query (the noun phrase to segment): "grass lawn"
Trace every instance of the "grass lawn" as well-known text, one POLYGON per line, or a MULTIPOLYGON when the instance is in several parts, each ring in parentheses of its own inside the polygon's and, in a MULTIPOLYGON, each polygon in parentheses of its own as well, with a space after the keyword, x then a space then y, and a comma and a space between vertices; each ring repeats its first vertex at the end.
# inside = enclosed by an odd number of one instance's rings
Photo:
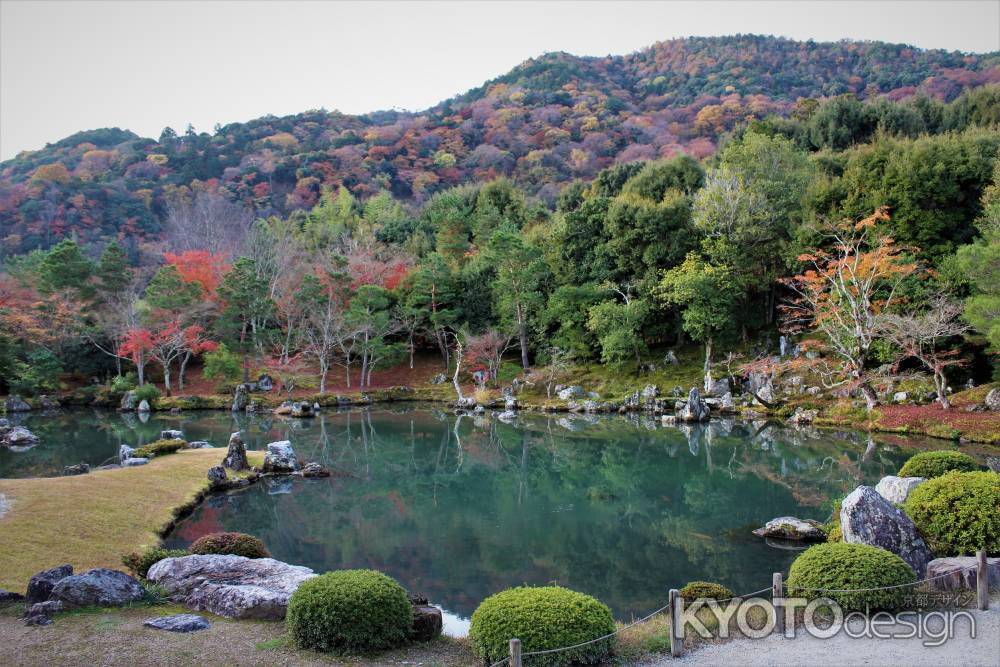
MULTIPOLYGON (((0 520, 0 588, 24 593, 30 576, 41 570, 69 562, 78 573, 97 566, 123 569, 120 556, 135 549, 159 543, 159 534, 173 519, 177 510, 192 502, 208 488, 207 469, 221 462, 225 454, 224 448, 181 451, 154 459, 146 466, 94 472, 80 476, 0 480, 0 493, 5 496, 11 508, 0 520)), ((252 464, 262 465, 263 452, 247 452, 252 464)))

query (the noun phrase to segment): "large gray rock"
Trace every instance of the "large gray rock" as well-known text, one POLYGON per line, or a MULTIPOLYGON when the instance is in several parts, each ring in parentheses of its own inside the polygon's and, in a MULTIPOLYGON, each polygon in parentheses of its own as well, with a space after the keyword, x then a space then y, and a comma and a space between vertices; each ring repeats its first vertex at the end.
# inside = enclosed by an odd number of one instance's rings
POLYGON ((11 395, 6 402, 6 410, 8 413, 19 412, 25 412, 29 411, 33 408, 18 395, 11 395))
POLYGON ((256 384, 259 391, 264 392, 268 392, 272 391, 274 387, 274 383, 273 379, 270 375, 266 374, 262 374, 258 379, 256 384))
POLYGON ((584 390, 581 386, 573 385, 560 389, 557 393, 558 398, 565 401, 584 396, 584 390))
POLYGON ((766 538, 778 538, 788 540, 821 542, 826 541, 827 536, 818 522, 811 520, 803 520, 796 517, 786 516, 770 520, 761 528, 751 531, 756 535, 766 538))
POLYGON ((229 618, 281 619, 285 615, 289 598, 303 581, 316 575, 310 568, 292 565, 269 558, 251 559, 240 556, 222 555, 193 555, 162 560, 151 567, 147 576, 148 580, 163 587, 174 601, 185 603, 190 609, 207 611, 229 618))
POLYGON ((900 505, 904 503, 912 491, 920 485, 927 481, 925 477, 909 477, 887 476, 881 479, 877 484, 875 489, 883 498, 896 505, 900 505))
POLYGON ((909 517, 869 486, 859 486, 843 500, 840 516, 844 542, 866 544, 882 548, 898 555, 913 569, 918 579, 923 578, 927 565, 933 558, 931 550, 909 517))
POLYGON ((0 439, 0 444, 6 445, 12 447, 30 447, 38 443, 40 439, 28 429, 22 426, 15 426, 8 429, 4 429, 4 433, 0 439))
POLYGON ((26 600, 29 604, 41 602, 48 600, 54 586, 63 579, 73 574, 73 567, 69 564, 65 564, 54 568, 37 573, 31 577, 28 583, 26 594, 26 600))
POLYGON ((128 390, 123 395, 120 404, 119 409, 123 411, 127 411, 131 412, 137 409, 139 400, 135 390, 128 390))
POLYGON ((984 402, 988 410, 995 411, 1000 411, 1000 388, 993 388, 988 393, 984 402))
POLYGON ((150 405, 146 399, 142 399, 137 408, 137 412, 142 413, 150 413, 151 409, 150 405))
POLYGON ((441 610, 428 604, 425 599, 414 603, 411 599, 413 614, 413 619, 411 627, 411 638, 416 641, 426 642, 435 639, 442 633, 443 619, 441 610))
POLYGON ((96 568, 82 574, 65 577, 54 585, 49 599, 61 601, 67 607, 108 606, 122 606, 145 598, 145 590, 136 579, 122 572, 105 568, 96 568))
POLYGON ((227 480, 228 477, 224 466, 220 465, 210 467, 207 473, 207 477, 213 486, 224 484, 227 480))
POLYGON ((148 464, 150 459, 145 457, 131 457, 123 462, 122 465, 124 467, 135 467, 144 465, 148 464))
POLYGON ((728 378, 723 378, 713 382, 710 393, 713 396, 720 397, 727 393, 731 393, 730 384, 728 378))
POLYGON ((127 460, 133 457, 134 449, 126 444, 122 444, 119 448, 119 464, 124 465, 127 460))
POLYGON ((240 432, 236 432, 231 435, 228 445, 227 453, 222 466, 238 471, 250 468, 247 457, 245 445, 242 440, 240 432))
POLYGON ((680 407, 676 409, 676 417, 678 421, 693 422, 699 422, 708 421, 710 416, 710 408, 701 398, 697 387, 692 387, 689 393, 687 401, 679 405, 680 407))
POLYGON ((157 617, 145 620, 143 626, 172 632, 185 633, 207 629, 211 627, 209 621, 203 617, 195 614, 176 614, 176 615, 157 617))
POLYGON ((265 473, 292 473, 299 469, 299 462, 290 441, 284 441, 272 442, 267 445, 267 453, 265 457, 263 469, 265 473))
POLYGON ((249 401, 249 396, 250 390, 248 384, 238 384, 234 393, 234 398, 231 409, 232 412, 240 412, 244 411, 249 401))
POLYGON ((312 405, 307 401, 301 401, 299 402, 294 402, 291 407, 290 416, 297 418, 311 417, 315 416, 312 405))
POLYGON ((175 439, 183 439, 183 432, 179 430, 162 430, 160 434, 160 439, 172 440, 175 439))
MULTIPOLYGON (((970 556, 959 557, 939 558, 929 562, 926 572, 926 578, 934 580, 928 583, 932 591, 956 591, 968 589, 977 590, 977 558, 970 556)), ((990 589, 1000 589, 1000 557, 987 557, 988 580, 990 589)))

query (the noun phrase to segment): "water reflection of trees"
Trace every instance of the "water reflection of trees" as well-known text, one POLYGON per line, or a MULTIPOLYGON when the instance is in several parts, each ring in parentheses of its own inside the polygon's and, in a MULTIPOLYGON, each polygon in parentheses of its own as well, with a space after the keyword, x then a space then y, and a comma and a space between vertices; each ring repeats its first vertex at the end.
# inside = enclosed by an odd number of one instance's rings
MULTIPOLYGON (((277 556, 320 569, 361 566, 382 569, 459 614, 468 615, 485 596, 511 584, 557 582, 595 594, 624 616, 660 606, 667 589, 695 578, 712 578, 737 589, 758 589, 773 569, 786 566, 793 554, 768 548, 748 533, 751 527, 783 513, 825 520, 830 498, 898 468, 900 455, 880 447, 865 455, 866 441, 852 434, 789 429, 779 424, 724 422, 665 429, 645 418, 598 418, 584 415, 520 416, 513 425, 487 415, 454 416, 438 410, 358 410, 326 414, 302 426, 276 421, 265 433, 289 437, 302 457, 321 461, 346 475, 328 480, 301 481, 270 496, 264 487, 229 497, 217 517, 227 528, 261 534, 277 556)), ((247 424, 259 433, 264 425, 247 424)))

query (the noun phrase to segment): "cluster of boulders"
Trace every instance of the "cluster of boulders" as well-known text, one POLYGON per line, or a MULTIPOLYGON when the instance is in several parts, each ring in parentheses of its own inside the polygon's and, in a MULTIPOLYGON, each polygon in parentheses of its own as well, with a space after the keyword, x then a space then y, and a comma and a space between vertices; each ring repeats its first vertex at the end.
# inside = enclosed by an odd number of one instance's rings
POLYGON ((8 447, 15 450, 23 450, 35 446, 40 440, 37 436, 24 426, 14 426, 7 418, 0 418, 0 445, 8 447))
POLYGON ((307 401, 293 401, 289 400, 284 402, 274 410, 274 414, 289 416, 296 418, 306 418, 316 416, 320 409, 319 403, 310 403, 307 401))
POLYGON ((268 443, 263 466, 260 471, 251 467, 248 460, 245 444, 239 431, 231 434, 227 448, 227 452, 222 464, 210 468, 207 474, 213 490, 227 490, 247 486, 257 481, 260 475, 296 475, 308 478, 328 477, 332 473, 319 463, 311 462, 302 465, 290 442, 286 440, 268 443), (227 469, 235 471, 252 471, 249 475, 229 479, 227 469))

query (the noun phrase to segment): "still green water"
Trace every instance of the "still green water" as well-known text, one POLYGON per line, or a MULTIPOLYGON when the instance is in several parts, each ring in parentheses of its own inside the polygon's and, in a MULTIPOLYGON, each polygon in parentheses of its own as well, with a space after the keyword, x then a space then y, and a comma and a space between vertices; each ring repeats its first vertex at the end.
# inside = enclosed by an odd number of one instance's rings
POLYGON ((203 439, 223 448, 231 432, 240 428, 252 449, 278 439, 290 439, 301 458, 334 467, 342 476, 318 480, 272 479, 247 490, 211 498, 180 524, 166 542, 180 547, 211 531, 232 530, 260 535, 276 558, 320 570, 364 567, 385 571, 414 593, 423 594, 446 611, 446 631, 461 635, 474 608, 487 596, 512 585, 556 583, 594 595, 609 605, 620 619, 642 615, 665 604, 667 590, 697 579, 721 582, 740 594, 769 586, 772 572, 786 569, 797 552, 766 543, 749 532, 773 517, 787 514, 826 521, 832 502, 856 486, 896 472, 909 453, 906 440, 876 444, 865 434, 788 428, 776 422, 713 421, 710 425, 664 427, 656 420, 629 417, 521 416, 511 425, 489 415, 460 417, 434 408, 411 406, 328 413, 314 420, 234 416, 220 411, 150 416, 145 423, 134 415, 100 411, 76 411, 22 418, 43 440, 35 449, 16 453, 0 448, 0 476, 60 474, 63 465, 84 461, 96 465, 115 455, 120 442, 135 446, 157 438, 161 429, 180 428, 189 440, 203 439))

